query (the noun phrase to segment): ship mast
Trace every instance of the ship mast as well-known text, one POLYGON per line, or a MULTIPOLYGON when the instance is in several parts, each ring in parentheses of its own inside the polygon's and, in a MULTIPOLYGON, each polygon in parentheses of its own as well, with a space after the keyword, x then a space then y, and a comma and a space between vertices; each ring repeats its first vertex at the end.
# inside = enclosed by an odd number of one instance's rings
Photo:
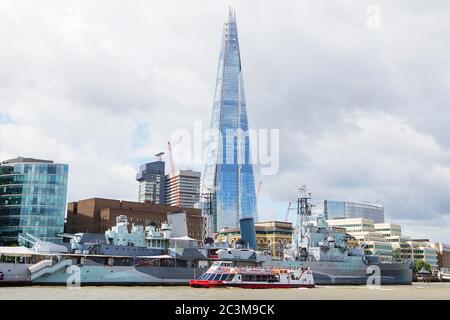
MULTIPOLYGON (((304 185, 298 189, 297 210, 297 230, 298 234, 296 247, 299 248, 299 238, 301 244, 304 234, 303 230, 304 228, 304 224, 309 222, 309 216, 311 216, 311 210, 312 206, 309 201, 311 198, 311 192, 308 191, 308 186, 304 185)), ((309 240, 308 242, 308 253, 309 251, 309 240)))
POLYGON ((212 237, 213 228, 212 227, 212 200, 213 192, 209 187, 207 190, 200 195, 203 203, 202 210, 203 223, 202 232, 202 244, 205 245, 205 241, 207 237, 212 237))

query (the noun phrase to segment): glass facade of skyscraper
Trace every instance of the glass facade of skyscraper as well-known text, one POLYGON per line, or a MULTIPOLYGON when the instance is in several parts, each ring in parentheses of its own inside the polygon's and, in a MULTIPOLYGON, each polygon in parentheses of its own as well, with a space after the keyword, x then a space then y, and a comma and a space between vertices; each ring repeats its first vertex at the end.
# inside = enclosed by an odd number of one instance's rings
POLYGON ((51 161, 20 158, 5 161, 0 164, 0 245, 7 245, 18 243, 18 235, 26 235, 27 233, 46 241, 61 242, 61 238, 56 235, 64 232, 64 222, 66 210, 66 203, 68 164, 56 164, 51 161))
POLYGON ((256 201, 253 168, 250 157, 250 144, 248 134, 248 123, 240 56, 237 27, 235 13, 230 9, 227 21, 225 22, 216 80, 215 96, 213 106, 208 154, 202 184, 202 193, 212 193, 211 227, 213 231, 219 231, 225 227, 239 227, 239 218, 256 216, 256 201))
POLYGON ((136 176, 136 179, 139 183, 139 202, 144 203, 146 202, 158 204, 166 204, 166 186, 165 165, 165 161, 155 161, 150 163, 147 163, 141 166, 139 171, 136 176))
POLYGON ((377 203, 373 203, 362 201, 351 201, 347 200, 343 201, 331 200, 324 200, 323 203, 324 213, 325 211, 327 215, 327 219, 334 219, 363 218, 372 220, 376 223, 384 223, 384 208, 382 204, 377 203))

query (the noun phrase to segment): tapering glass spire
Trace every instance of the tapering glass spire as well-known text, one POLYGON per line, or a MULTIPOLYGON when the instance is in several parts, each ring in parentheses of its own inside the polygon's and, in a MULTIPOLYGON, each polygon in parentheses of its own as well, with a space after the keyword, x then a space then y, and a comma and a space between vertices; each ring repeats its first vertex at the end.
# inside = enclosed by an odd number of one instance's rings
POLYGON ((238 227, 240 217, 256 217, 256 201, 253 168, 251 163, 247 116, 237 28, 235 12, 230 8, 227 20, 224 25, 223 35, 218 67, 215 93, 211 123, 211 133, 209 143, 208 156, 203 177, 202 192, 212 192, 212 231, 219 231, 225 227, 238 227))

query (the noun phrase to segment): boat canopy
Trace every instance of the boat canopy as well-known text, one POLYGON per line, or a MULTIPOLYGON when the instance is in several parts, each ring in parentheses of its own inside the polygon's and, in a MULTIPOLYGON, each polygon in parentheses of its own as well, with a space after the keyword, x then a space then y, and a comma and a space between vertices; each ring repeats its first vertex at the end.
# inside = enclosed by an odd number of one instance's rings
POLYGON ((20 247, 22 246, 16 247, 12 247, 0 246, 0 256, 15 256, 28 257, 33 255, 37 255, 40 254, 33 250, 26 247, 20 247))
POLYGON ((192 241, 198 241, 198 240, 191 238, 187 236, 184 236, 180 237, 173 237, 169 239, 174 240, 192 241))
POLYGON ((109 258, 128 259, 132 258, 139 259, 173 259, 173 257, 169 255, 163 255, 143 256, 136 256, 116 255, 91 254, 71 253, 66 253, 68 254, 61 254, 61 256, 68 257, 75 257, 96 258, 109 258))

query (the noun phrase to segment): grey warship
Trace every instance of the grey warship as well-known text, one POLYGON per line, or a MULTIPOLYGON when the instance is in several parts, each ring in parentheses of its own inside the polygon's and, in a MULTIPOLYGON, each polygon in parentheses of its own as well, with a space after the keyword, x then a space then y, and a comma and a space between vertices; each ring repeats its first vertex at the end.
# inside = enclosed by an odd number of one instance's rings
MULTIPOLYGON (((229 248, 226 243, 207 243, 200 245, 196 240, 185 237, 172 237, 170 224, 163 224, 159 230, 156 226, 147 226, 133 225, 129 233, 126 216, 118 216, 116 226, 102 234, 86 234, 64 235, 71 238, 70 248, 34 239, 33 248, 0 248, 0 256, 16 256, 15 263, 0 263, 1 280, 0 285, 25 285, 29 284, 48 285, 65 285, 72 283, 82 285, 188 285, 189 280, 199 278, 213 262, 218 260, 233 261, 233 265, 290 268, 309 268, 313 273, 314 280, 317 285, 358 285, 375 284, 408 285, 412 283, 412 269, 409 261, 384 263, 376 256, 367 256, 361 247, 350 247, 347 242, 350 236, 343 229, 331 227, 327 224, 325 216, 320 215, 312 222, 308 197, 298 198, 298 230, 290 247, 284 250, 283 260, 275 260, 272 256, 252 249, 244 245, 229 248), (26 258, 24 263, 18 263, 17 256, 26 258)), ((246 234, 251 229, 247 228, 241 232, 242 243, 250 243, 249 239, 256 236, 246 234)))
POLYGON ((129 232, 127 217, 122 215, 117 217, 116 225, 102 234, 77 233, 62 235, 70 239, 70 243, 66 246, 40 240, 30 234, 21 238, 32 244, 32 248, 20 247, 12 248, 0 247, 0 285, 111 285, 188 285, 189 280, 197 278, 206 271, 214 259, 215 247, 202 249, 197 240, 185 236, 174 236, 172 223, 163 223, 159 229, 154 225, 144 226, 134 224, 129 232))
POLYGON ((311 224, 304 227, 304 232, 302 232, 302 240, 298 249, 286 249, 284 260, 280 261, 271 260, 264 263, 269 266, 292 267, 305 267, 310 268, 313 272, 315 283, 321 285, 364 285, 368 284, 399 285, 410 285, 412 282, 412 270, 409 262, 398 262, 382 263, 378 256, 366 256, 362 248, 351 248, 347 246, 347 232, 329 227, 323 217, 319 217, 315 225, 311 224))
POLYGON ((271 256, 262 255, 258 252, 251 249, 236 249, 218 250, 220 260, 231 260, 241 264, 247 264, 251 262, 262 267, 296 268, 305 267, 313 271, 314 281, 318 285, 410 285, 412 281, 412 269, 409 262, 393 262, 387 263, 381 262, 377 256, 367 256, 361 248, 351 248, 347 246, 346 239, 348 235, 344 231, 329 227, 322 218, 318 218, 318 224, 306 226, 302 235, 303 240, 298 248, 286 249, 283 260, 274 260, 271 256))
MULTIPOLYGON (((285 248, 283 260, 275 260, 266 256, 262 256, 253 250, 219 250, 219 259, 224 260, 252 260, 261 266, 287 268, 294 268, 305 267, 312 270, 316 285, 410 285, 412 281, 412 266, 410 261, 396 262, 381 262, 378 256, 365 254, 362 246, 352 247, 348 245, 348 240, 352 237, 346 233, 345 229, 332 227, 327 224, 325 214, 319 214, 315 219, 311 219, 311 210, 310 197, 304 193, 297 199, 297 231, 289 248, 285 248)), ((241 236, 245 243, 247 235, 241 232, 241 236)))

